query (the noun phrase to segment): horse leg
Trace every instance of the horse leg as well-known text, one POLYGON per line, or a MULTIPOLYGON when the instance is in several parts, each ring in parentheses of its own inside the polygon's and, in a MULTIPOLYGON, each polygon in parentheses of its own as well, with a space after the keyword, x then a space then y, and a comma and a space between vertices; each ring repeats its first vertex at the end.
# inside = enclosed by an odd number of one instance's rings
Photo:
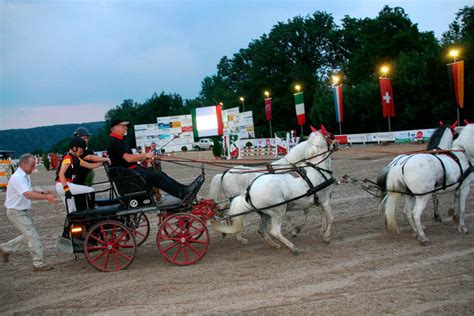
POLYGON ((460 191, 459 189, 454 191, 454 208, 448 210, 448 214, 453 217, 452 218, 455 223, 459 223, 460 203, 460 191))
POLYGON ((439 214, 439 206, 438 208, 439 202, 436 194, 433 194, 432 197, 434 212, 434 220, 438 222, 442 222, 442 220, 439 214))
MULTIPOLYGON (((319 199, 323 201, 321 201, 321 210, 324 216, 322 218, 325 225, 325 229, 322 234, 323 238, 323 239, 326 243, 330 243, 331 241, 331 230, 334 217, 333 218, 330 202, 330 196, 329 194, 323 199, 319 199)), ((320 198, 322 197, 324 196, 320 196, 320 198)))
POLYGON ((261 215, 261 219, 260 228, 258 232, 262 237, 272 248, 279 249, 281 248, 281 245, 273 240, 271 236, 269 235, 269 231, 270 223, 271 219, 269 215, 262 213, 261 215))
MULTIPOLYGON (((271 219, 270 235, 279 241, 284 245, 295 255, 299 255, 300 252, 298 248, 292 243, 287 239, 285 238, 281 232, 281 227, 283 222, 284 216, 284 214, 279 214, 276 212, 272 214, 271 219)), ((282 210, 285 211, 286 207, 287 206, 283 206, 282 210)))
POLYGON ((417 229, 418 237, 422 245, 426 245, 430 242, 428 238, 426 236, 423 230, 423 226, 421 223, 421 216, 423 211, 426 207, 427 203, 429 199, 429 195, 425 195, 423 196, 417 196, 416 198, 415 205, 413 211, 413 216, 415 224, 417 229))
POLYGON ((415 198, 412 196, 405 195, 405 206, 403 212, 406 218, 414 232, 417 233, 417 229, 415 223, 413 219, 413 211, 412 213, 415 203, 415 198))
POLYGON ((462 234, 467 234, 469 230, 465 227, 464 218, 465 206, 467 197, 470 190, 470 186, 466 184, 466 186, 460 189, 460 194, 458 199, 459 201, 459 209, 458 207, 459 213, 458 212, 459 218, 459 222, 458 231, 462 234))
POLYGON ((287 220, 286 223, 287 229, 292 237, 297 237, 297 236, 301 230, 301 227, 297 225, 295 221, 287 214, 285 214, 286 220, 287 220))

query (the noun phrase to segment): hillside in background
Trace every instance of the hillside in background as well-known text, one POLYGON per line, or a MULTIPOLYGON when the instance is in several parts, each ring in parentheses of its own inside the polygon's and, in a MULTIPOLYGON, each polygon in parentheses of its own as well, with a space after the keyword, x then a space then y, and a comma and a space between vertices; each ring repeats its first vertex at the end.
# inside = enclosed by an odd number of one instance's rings
POLYGON ((97 134, 99 129, 104 127, 105 122, 89 122, 91 123, 71 124, 66 124, 49 126, 45 126, 27 129, 13 129, 0 131, 0 149, 11 150, 16 152, 16 157, 19 157, 22 153, 32 152, 36 150, 41 150, 45 151, 58 142, 66 137, 72 136, 75 129, 81 126, 86 127, 91 134, 97 134))

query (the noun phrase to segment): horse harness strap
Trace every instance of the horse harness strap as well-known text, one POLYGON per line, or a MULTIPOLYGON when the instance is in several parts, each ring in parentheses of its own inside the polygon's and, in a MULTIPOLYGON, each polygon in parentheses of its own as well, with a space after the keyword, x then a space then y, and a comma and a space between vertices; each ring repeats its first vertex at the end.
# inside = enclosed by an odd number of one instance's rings
MULTIPOLYGON (((468 159, 469 167, 465 170, 463 170, 461 163, 458 157, 452 152, 444 152, 442 153, 430 153, 440 162, 443 169, 443 184, 441 188, 437 188, 428 192, 415 194, 409 190, 407 190, 411 192, 398 192, 398 193, 411 195, 416 196, 429 194, 434 193, 438 191, 443 190, 454 185, 458 184, 456 191, 461 186, 464 181, 470 174, 470 173, 474 171, 474 167, 468 159), (458 181, 453 183, 447 184, 446 181, 446 168, 443 162, 438 156, 442 154, 447 155, 456 162, 459 168, 460 172, 460 177, 458 181)), ((402 174, 404 174, 404 166, 406 162, 405 160, 402 167, 402 174)), ((397 191, 392 191, 395 192, 397 191)))
MULTIPOLYGON (((448 187, 447 182, 446 168, 443 162, 439 156, 440 155, 446 155, 452 159, 456 162, 459 168, 461 175, 461 179, 465 179, 463 170, 459 159, 454 153, 448 151, 446 152, 438 153, 432 152, 434 153, 429 153, 439 161, 443 170, 443 175, 442 188, 440 189, 444 190, 448 187)), ((402 167, 402 172, 403 176, 405 174, 404 169, 405 165, 410 158, 414 156, 415 155, 411 155, 403 162, 402 167)))
POLYGON ((256 212, 262 215, 262 211, 268 209, 293 202, 304 197, 308 197, 314 194, 314 202, 317 207, 320 203, 316 193, 328 187, 333 184, 335 180, 332 176, 332 172, 333 171, 318 167, 312 163, 306 162, 306 166, 298 167, 294 166, 295 169, 293 171, 297 172, 305 181, 309 185, 309 190, 305 193, 289 200, 286 200, 282 202, 262 208, 258 208, 253 204, 249 193, 250 189, 253 184, 257 179, 265 174, 260 175, 253 180, 246 189, 245 200, 252 208, 251 210, 237 214, 226 216, 230 219, 234 217, 245 215, 251 213, 256 212), (314 169, 320 173, 325 180, 324 182, 316 186, 315 187, 307 176, 305 168, 310 167, 314 169), (322 172, 329 172, 330 178, 322 172))

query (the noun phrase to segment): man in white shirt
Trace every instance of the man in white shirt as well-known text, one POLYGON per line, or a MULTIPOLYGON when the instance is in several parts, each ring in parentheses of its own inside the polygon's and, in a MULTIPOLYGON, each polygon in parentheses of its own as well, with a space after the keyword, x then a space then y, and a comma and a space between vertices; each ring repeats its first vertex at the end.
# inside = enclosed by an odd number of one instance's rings
POLYGON ((47 271, 54 268, 44 264, 43 245, 29 215, 28 211, 32 206, 31 200, 46 200, 52 205, 56 203, 56 197, 50 192, 45 192, 33 191, 30 176, 35 168, 35 157, 30 154, 23 154, 20 159, 18 168, 11 177, 8 183, 5 205, 7 209, 6 214, 9 220, 12 224, 21 234, 21 235, 7 242, 0 245, 0 254, 4 262, 9 262, 9 254, 28 248, 32 256, 33 262, 33 271, 47 271))

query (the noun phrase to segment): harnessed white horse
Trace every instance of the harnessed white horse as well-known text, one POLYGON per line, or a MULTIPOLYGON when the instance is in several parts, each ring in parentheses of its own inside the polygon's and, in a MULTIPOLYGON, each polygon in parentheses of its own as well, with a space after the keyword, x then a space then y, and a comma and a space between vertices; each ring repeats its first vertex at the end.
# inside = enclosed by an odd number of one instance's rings
MULTIPOLYGON (((254 179, 263 174, 268 172, 262 171, 264 167, 236 166, 224 173, 217 174, 212 178, 208 196, 216 202, 224 201, 229 202, 221 206, 226 209, 230 203, 231 199, 245 192, 246 189, 254 179)), ((289 153, 279 160, 273 161, 270 165, 276 172, 280 168, 288 168, 292 165, 302 162, 315 156, 316 145, 313 142, 315 138, 311 138, 298 144, 289 151, 289 153)), ((292 220, 288 217, 288 227, 292 236, 296 236, 302 228, 302 226, 295 226, 292 220)), ((236 235, 237 240, 243 243, 248 241, 239 234, 236 235)), ((321 124, 321 133, 328 134, 324 126, 321 124)), ((311 126, 312 133, 318 130, 311 126)))
MULTIPOLYGON (((440 122, 440 127, 435 130, 430 138, 426 149, 427 151, 432 150, 434 151, 439 150, 447 150, 451 148, 454 137, 457 135, 455 128, 457 125, 457 121, 451 125, 445 125, 440 122)), ((395 157, 389 164, 386 168, 386 170, 398 165, 403 165, 407 159, 410 159, 413 154, 403 154, 395 157)), ((441 216, 440 218, 438 207, 439 204, 436 193, 432 197, 434 209, 434 220, 441 222, 441 216)), ((385 187, 385 183, 387 171, 384 169, 382 173, 379 177, 377 181, 380 187, 385 187)), ((406 218, 410 221, 407 208, 405 208, 403 212, 406 218)), ((406 202, 407 202, 408 196, 405 197, 406 202)), ((405 207, 408 204, 408 203, 405 203, 405 207)))
POLYGON ((333 218, 331 211, 330 199, 333 188, 333 182, 330 156, 333 142, 330 138, 319 131, 310 134, 308 141, 312 143, 310 158, 307 162, 302 162, 297 165, 306 171, 306 181, 303 177, 295 176, 292 172, 269 174, 264 174, 257 177, 250 186, 248 191, 236 197, 232 201, 228 215, 234 218, 228 226, 216 221, 212 221, 212 227, 219 232, 229 234, 235 234, 240 232, 244 226, 243 216, 237 215, 257 211, 261 215, 260 234, 271 246, 277 249, 281 247, 280 242, 287 247, 296 255, 300 252, 291 242, 282 235, 281 228, 286 212, 292 210, 303 210, 315 205, 316 200, 321 207, 323 215, 321 228, 321 232, 325 241, 330 243, 333 218), (310 191, 311 186, 315 188, 314 192, 310 191), (313 167, 308 165, 313 163, 313 167))
POLYGON ((380 205, 380 209, 384 211, 387 229, 394 233, 398 233, 395 217, 396 204, 399 197, 404 194, 406 198, 404 213, 413 230, 417 233, 417 237, 422 244, 428 244, 429 240, 424 233, 421 221, 421 216, 431 195, 436 192, 442 193, 454 191, 456 212, 459 216, 459 222, 458 231, 463 234, 467 233, 464 221, 465 202, 470 188, 470 183, 474 178, 474 173, 471 172, 474 161, 474 124, 470 124, 464 127, 460 135, 453 143, 451 148, 452 153, 448 155, 417 154, 411 156, 402 163, 393 166, 386 170, 386 185, 387 193, 380 205))

